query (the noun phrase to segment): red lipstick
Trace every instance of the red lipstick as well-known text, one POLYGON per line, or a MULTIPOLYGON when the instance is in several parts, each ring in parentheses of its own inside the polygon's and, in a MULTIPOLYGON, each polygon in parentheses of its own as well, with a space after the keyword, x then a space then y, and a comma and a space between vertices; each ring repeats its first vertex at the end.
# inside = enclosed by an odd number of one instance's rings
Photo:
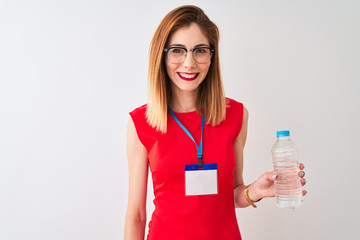
POLYGON ((195 73, 182 73, 182 75, 179 73, 177 73, 179 77, 183 80, 188 81, 192 81, 196 79, 199 75, 199 73, 196 73, 195 76, 194 76, 190 78, 183 76, 186 75, 192 75, 195 73))

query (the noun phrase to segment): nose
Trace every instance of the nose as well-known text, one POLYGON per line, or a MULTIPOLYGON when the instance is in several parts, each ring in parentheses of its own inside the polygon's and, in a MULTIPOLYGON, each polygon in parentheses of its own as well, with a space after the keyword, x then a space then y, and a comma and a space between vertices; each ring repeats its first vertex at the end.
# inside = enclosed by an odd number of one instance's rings
POLYGON ((185 59, 183 63, 183 66, 186 68, 191 68, 196 67, 196 63, 194 59, 193 54, 191 51, 188 51, 185 57, 185 59))

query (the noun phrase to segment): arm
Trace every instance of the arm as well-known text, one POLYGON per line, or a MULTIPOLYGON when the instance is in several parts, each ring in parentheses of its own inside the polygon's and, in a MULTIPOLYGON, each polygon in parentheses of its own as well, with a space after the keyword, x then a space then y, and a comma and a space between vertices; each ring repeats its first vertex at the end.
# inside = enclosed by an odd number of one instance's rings
MULTIPOLYGON (((246 187, 244 184, 243 177, 243 152, 246 140, 247 134, 248 116, 248 112, 246 108, 244 106, 243 111, 243 121, 241 130, 234 143, 235 159, 236 165, 234 175, 235 182, 234 187, 234 195, 235 207, 237 208, 241 208, 246 207, 250 205, 246 199, 244 195, 244 191, 246 187)), ((255 200, 254 196, 250 195, 254 192, 249 187, 249 195, 251 199, 255 201, 255 200)))
POLYGON ((146 221, 146 201, 147 189, 148 167, 148 158, 146 149, 140 141, 137 134, 132 118, 129 119, 127 133, 127 153, 129 173, 129 185, 128 206, 126 214, 125 227, 125 240, 144 240, 146 221))
MULTIPOLYGON (((236 208, 241 208, 249 206, 251 204, 245 199, 244 191, 246 187, 243 180, 243 150, 245 145, 247 133, 248 119, 248 111, 244 106, 243 111, 243 122, 242 128, 234 143, 235 158, 236 164, 234 175, 235 182, 234 187, 234 199, 236 208)), ((264 172, 256 181, 249 185, 249 192, 248 192, 250 199, 254 202, 262 198, 275 196, 274 185, 274 181, 278 178, 273 172, 264 172)), ((306 181, 303 178, 305 174, 303 171, 299 171, 299 175, 302 179, 301 180, 302 185, 305 185, 306 181)), ((300 170, 303 170, 304 168, 303 164, 300 164, 300 170)), ((303 190, 303 195, 305 195, 307 191, 303 190)))
MULTIPOLYGON (((235 157, 236 165, 234 175, 235 180, 234 191, 234 199, 236 208, 242 208, 247 207, 251 204, 246 200, 244 193, 246 187, 243 180, 243 152, 246 140, 247 135, 248 117, 248 111, 244 106, 243 111, 243 121, 241 130, 235 141, 234 145, 235 157)), ((262 198, 274 196, 274 188, 273 184, 276 179, 271 177, 274 175, 272 172, 267 172, 262 175, 253 183, 249 185, 249 191, 248 193, 251 200, 256 201, 262 198)))

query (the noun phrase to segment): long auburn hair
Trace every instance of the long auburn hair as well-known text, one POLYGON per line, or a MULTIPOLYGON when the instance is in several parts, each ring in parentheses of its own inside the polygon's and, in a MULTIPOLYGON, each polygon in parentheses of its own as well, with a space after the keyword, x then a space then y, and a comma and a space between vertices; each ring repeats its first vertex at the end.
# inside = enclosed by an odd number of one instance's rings
POLYGON ((147 122, 158 131, 166 134, 167 128, 167 124, 168 108, 171 98, 170 80, 166 72, 164 48, 167 44, 172 34, 181 27, 188 26, 192 23, 196 23, 200 28, 208 39, 211 47, 215 49, 207 75, 199 87, 196 105, 198 113, 203 111, 208 124, 217 125, 225 119, 226 111, 226 101, 223 87, 221 77, 218 46, 219 38, 219 31, 217 27, 205 14, 201 8, 191 5, 186 5, 177 8, 168 13, 163 19, 156 30, 150 45, 150 52, 148 78, 149 92, 149 101, 147 105, 146 116, 147 122))

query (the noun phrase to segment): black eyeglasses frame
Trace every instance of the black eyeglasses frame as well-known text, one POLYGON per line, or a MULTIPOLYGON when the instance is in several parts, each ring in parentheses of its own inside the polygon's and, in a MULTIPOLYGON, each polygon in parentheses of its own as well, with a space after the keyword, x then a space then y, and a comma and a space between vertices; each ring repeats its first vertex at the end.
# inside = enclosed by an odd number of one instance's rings
POLYGON ((215 49, 212 47, 198 47, 191 49, 187 49, 184 47, 175 46, 173 47, 164 48, 164 50, 162 50, 166 53, 171 49, 178 48, 182 49, 186 51, 188 53, 189 51, 194 52, 194 50, 199 49, 210 49, 211 52, 211 56, 214 51, 215 53, 215 49))

